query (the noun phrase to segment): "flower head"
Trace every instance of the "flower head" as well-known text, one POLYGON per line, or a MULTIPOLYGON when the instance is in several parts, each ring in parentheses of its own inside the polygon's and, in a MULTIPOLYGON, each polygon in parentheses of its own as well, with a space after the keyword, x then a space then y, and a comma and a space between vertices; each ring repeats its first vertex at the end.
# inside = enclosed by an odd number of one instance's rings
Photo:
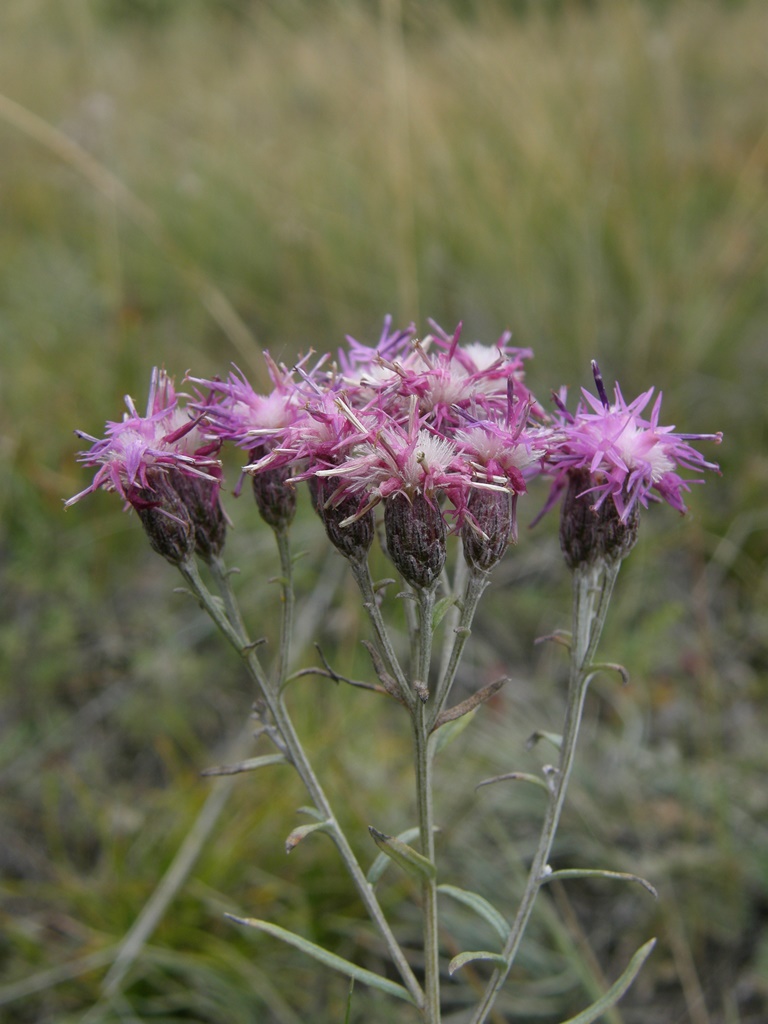
POLYGON ((80 453, 79 462, 97 469, 91 485, 64 503, 68 507, 99 489, 116 492, 139 514, 155 548, 172 562, 182 561, 195 547, 204 558, 220 550, 224 536, 224 520, 218 500, 221 477, 220 463, 217 456, 221 441, 206 437, 199 415, 191 415, 179 406, 172 379, 164 371, 153 368, 146 415, 141 417, 129 395, 125 399, 128 410, 121 421, 107 423, 104 439, 98 439, 77 430, 77 436, 91 442, 91 449, 80 453))
POLYGON ((665 500, 682 514, 687 510, 681 495, 694 483, 702 483, 701 479, 687 480, 680 476, 679 469, 720 471, 717 464, 707 461, 689 442, 695 440, 707 440, 720 443, 723 434, 680 434, 674 432, 674 426, 660 426, 661 393, 657 396, 648 419, 642 415, 654 395, 653 387, 630 403, 626 402, 617 383, 614 390, 614 402, 609 402, 597 363, 592 363, 598 397, 583 389, 582 394, 587 404, 581 403, 573 417, 561 406, 562 421, 559 438, 550 451, 550 461, 560 487, 571 470, 587 470, 589 484, 582 493, 591 494, 593 507, 597 509, 608 499, 613 502, 622 522, 626 522, 637 504, 647 507, 649 501, 665 500))
POLYGON ((356 497, 361 499, 359 514, 363 514, 382 500, 400 492, 409 501, 418 495, 433 505, 440 493, 466 489, 470 476, 468 467, 457 459, 457 448, 451 440, 422 426, 414 398, 407 426, 403 427, 394 421, 382 421, 381 426, 370 431, 368 439, 354 446, 346 457, 332 468, 316 471, 318 476, 332 478, 339 482, 332 500, 356 497))
POLYGON ((208 430, 215 437, 233 442, 240 447, 251 450, 280 437, 283 430, 291 424, 301 412, 302 401, 291 372, 277 363, 265 352, 265 358, 273 387, 267 395, 258 394, 237 367, 223 380, 217 378, 209 380, 191 377, 186 379, 209 390, 209 398, 196 402, 196 408, 205 415, 208 430))
POLYGON ((64 503, 68 507, 98 489, 117 492, 130 504, 135 491, 152 488, 152 477, 176 469, 188 476, 206 479, 218 484, 220 463, 216 456, 221 443, 207 438, 200 428, 200 417, 190 416, 179 407, 172 380, 165 371, 153 368, 146 416, 139 415, 131 396, 124 397, 128 410, 121 421, 106 423, 106 436, 101 440, 77 430, 77 436, 92 443, 92 448, 79 454, 78 460, 87 466, 98 467, 91 485, 64 503))

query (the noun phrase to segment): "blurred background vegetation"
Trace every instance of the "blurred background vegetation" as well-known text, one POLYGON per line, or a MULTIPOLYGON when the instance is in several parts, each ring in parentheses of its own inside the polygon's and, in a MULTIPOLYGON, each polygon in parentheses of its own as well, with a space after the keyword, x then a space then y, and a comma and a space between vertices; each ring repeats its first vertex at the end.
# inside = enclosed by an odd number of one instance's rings
MULTIPOLYGON (((642 541, 623 569, 602 653, 629 666, 632 684, 596 683, 555 863, 639 871, 660 887, 658 904, 631 889, 578 883, 543 897, 500 1020, 551 1023, 576 1012, 652 933, 660 945, 610 1024, 757 1024, 768 1019, 768 697, 766 638, 768 288, 767 10, 763 0, 453 0, 67 0, 4 0, 0 8, 0 510, 0 872, 0 1020, 19 1023, 344 1021, 348 986, 267 937, 240 934, 222 918, 225 910, 268 918, 379 970, 382 953, 328 843, 311 839, 286 860, 282 844, 305 797, 285 768, 212 785, 199 771, 240 751, 253 695, 243 673, 115 499, 102 494, 63 514, 60 500, 85 487, 72 429, 98 434, 129 392, 142 405, 152 364, 202 375, 225 372, 232 361, 262 380, 261 347, 288 361, 300 350, 336 348, 346 334, 373 341, 388 311, 398 324, 465 321, 464 338, 492 342, 506 328, 536 353, 528 381, 543 400, 553 386, 588 384, 591 357, 631 396, 655 383, 665 390, 664 421, 690 431, 723 430, 722 475, 691 495, 689 518, 656 508, 643 519, 642 541), (185 842, 199 854, 150 938, 105 995, 104 980, 126 934, 185 842)), ((548 755, 524 745, 534 728, 557 728, 562 705, 563 656, 532 641, 568 623, 569 595, 553 522, 525 531, 544 494, 538 489, 521 508, 521 541, 501 566, 473 639, 466 683, 510 673, 513 682, 442 757, 439 796, 443 877, 483 892, 509 913, 542 807, 535 793, 475 785, 485 776, 516 768, 535 770, 548 755)), ((366 863, 373 856, 365 825, 397 832, 411 824, 407 740, 398 714, 362 693, 301 681, 292 708, 366 863)), ((319 637, 340 670, 361 673, 359 609, 340 559, 327 555, 318 525, 303 512, 297 523, 304 643, 319 637)), ((277 561, 249 500, 231 501, 231 560, 243 568, 239 589, 255 634, 272 631, 277 561)), ((393 872, 381 894, 407 944, 417 933, 407 884, 393 872)), ((357 989, 350 1021, 414 1021, 409 1009, 357 989)), ((475 921, 446 906, 446 950, 488 944, 475 921)), ((472 977, 449 986, 458 1019, 472 977)))

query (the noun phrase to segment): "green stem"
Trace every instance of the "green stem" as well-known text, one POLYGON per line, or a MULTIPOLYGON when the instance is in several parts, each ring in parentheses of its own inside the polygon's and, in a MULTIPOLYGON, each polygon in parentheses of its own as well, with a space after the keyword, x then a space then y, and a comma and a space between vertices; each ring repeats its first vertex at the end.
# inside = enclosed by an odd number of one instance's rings
MULTIPOLYGON (((432 767, 433 754, 429 742, 431 716, 428 709, 426 688, 416 701, 413 716, 415 739, 417 805, 421 851, 434 865, 435 861, 432 767)), ((425 964, 425 996, 424 1019, 427 1024, 439 1024, 441 1015, 438 926, 437 880, 435 876, 424 879, 422 886, 423 922, 423 937, 425 964)), ((419 615, 416 662, 414 666, 414 682, 420 687, 428 688, 433 638, 433 615, 435 604, 435 587, 417 590, 419 615)))
POLYGON ((281 690, 285 684, 289 663, 290 645, 293 634, 295 599, 293 584, 293 562, 291 556, 288 529, 274 529, 275 537, 278 549, 281 567, 282 609, 279 652, 276 675, 278 689, 281 690))
POLYGON ((466 644, 470 636, 473 619, 481 597, 490 581, 488 574, 470 569, 465 588, 458 625, 454 628, 454 638, 447 664, 436 687, 434 699, 430 706, 429 723, 431 729, 445 704, 451 689, 466 644))
MULTIPOLYGON (((416 790, 421 852, 434 864, 435 860, 432 765, 432 755, 428 741, 429 731, 425 705, 418 701, 414 716, 416 769, 416 790)), ((440 988, 437 889, 436 877, 423 880, 422 886, 423 939, 425 964, 425 977, 424 981, 425 995, 424 1018, 426 1024, 440 1024, 440 988)))
POLYGON ((229 582, 229 577, 221 561, 216 571, 217 582, 223 589, 223 599, 217 599, 209 591, 202 580, 196 563, 193 559, 179 566, 180 571, 194 594, 222 633, 243 659, 253 680, 257 684, 294 766, 316 807, 328 823, 330 834, 371 918, 381 933, 394 964, 418 1007, 424 1007, 425 996, 388 924, 371 885, 368 881, 337 819, 305 752, 282 698, 271 685, 242 625, 242 621, 229 582), (227 614, 226 608, 232 608, 234 620, 227 614))
POLYGON ((349 559, 350 567, 361 594, 364 607, 373 627, 379 651, 388 670, 395 680, 408 707, 414 709, 414 697, 393 646, 377 601, 367 559, 349 559))
POLYGON ((538 845, 528 876, 526 886, 508 939, 502 952, 507 964, 494 970, 470 1024, 484 1024, 511 970, 537 895, 548 869, 548 861, 560 818, 573 765, 587 688, 593 673, 591 664, 598 645, 620 563, 616 561, 592 566, 580 566, 573 573, 573 632, 571 649, 568 700, 559 760, 556 772, 552 778, 550 796, 538 845))
POLYGON ((246 635, 246 628, 238 604, 234 597, 234 593, 229 581, 231 570, 228 570, 221 557, 217 555, 212 558, 208 564, 215 583, 223 600, 226 614, 240 634, 246 635))
POLYGON ((444 617, 444 631, 439 672, 439 679, 445 677, 455 638, 455 631, 458 626, 463 606, 462 600, 459 600, 459 594, 463 595, 466 589, 468 570, 468 564, 462 554, 456 560, 453 585, 446 588, 446 593, 453 594, 454 602, 444 617))

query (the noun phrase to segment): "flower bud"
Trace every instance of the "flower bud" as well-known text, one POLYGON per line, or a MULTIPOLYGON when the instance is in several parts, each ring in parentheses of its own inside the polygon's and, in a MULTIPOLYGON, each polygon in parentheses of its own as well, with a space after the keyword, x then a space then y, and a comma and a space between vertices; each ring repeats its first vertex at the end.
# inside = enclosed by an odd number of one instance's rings
POLYGON ((510 542, 516 542, 516 521, 515 516, 517 495, 510 492, 475 488, 470 495, 467 506, 471 519, 467 519, 462 526, 461 533, 464 555, 467 564, 474 569, 486 572, 490 571, 503 556, 510 542))
POLYGON ((166 479, 164 474, 155 474, 151 488, 136 488, 127 492, 128 500, 138 514, 153 549, 177 567, 191 558, 195 548, 195 531, 190 515, 173 488, 166 479))
POLYGON ((434 585, 440 575, 446 559, 446 528, 440 509, 419 492, 410 499, 403 492, 397 492, 386 499, 384 519, 388 555, 404 579, 413 586, 426 589, 434 585))
POLYGON ((635 504, 626 519, 622 522, 613 500, 606 500, 597 508, 593 507, 591 493, 583 493, 590 485, 591 475, 585 470, 570 470, 568 477, 568 485, 561 512, 560 529, 560 541, 566 562, 571 569, 587 564, 594 564, 597 560, 620 561, 629 554, 637 539, 639 524, 639 513, 635 504))
POLYGON ((194 528, 196 553, 207 562, 222 552, 226 536, 226 520, 219 501, 219 481, 189 475, 178 470, 171 470, 168 475, 168 481, 175 491, 180 501, 186 509, 194 528))
MULTIPOLYGON (((285 530, 292 522, 296 513, 297 501, 295 487, 287 482, 291 475, 291 468, 287 467, 268 467, 253 475, 253 492, 260 515, 269 526, 276 530, 285 530)), ((268 448, 263 445, 250 450, 250 462, 256 462, 268 453, 268 448)))
POLYGON ((365 558, 372 544, 375 531, 375 517, 372 509, 356 520, 343 527, 340 525, 344 520, 354 516, 359 506, 357 501, 350 497, 342 498, 337 504, 326 507, 325 503, 332 492, 332 488, 323 477, 309 477, 308 482, 312 503, 325 528, 329 540, 346 558, 360 561, 365 558))

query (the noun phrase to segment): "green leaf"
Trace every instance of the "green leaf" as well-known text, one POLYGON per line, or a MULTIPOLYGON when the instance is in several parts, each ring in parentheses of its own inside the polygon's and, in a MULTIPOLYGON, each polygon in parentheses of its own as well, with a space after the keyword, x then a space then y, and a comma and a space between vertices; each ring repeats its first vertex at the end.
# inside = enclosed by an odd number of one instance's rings
POLYGON ((436 602, 432 615, 432 625, 434 631, 440 623, 449 609, 456 604, 456 600, 454 596, 447 596, 436 602))
POLYGON ((551 743, 559 751, 562 745, 562 735, 550 732, 542 731, 536 731, 527 739, 526 746, 529 750, 540 741, 545 740, 551 743))
POLYGON ((434 878, 436 874, 436 866, 427 858, 399 838, 382 833, 370 825, 369 832, 382 852, 407 872, 420 880, 434 878))
MULTIPOLYGON (((367 874, 367 880, 372 886, 376 885, 384 873, 386 869, 392 862, 390 857, 386 852, 381 852, 374 860, 367 874)), ((405 843, 409 843, 413 840, 418 838, 420 831, 418 827, 413 827, 398 834, 397 839, 405 843)))
POLYGON ((466 715, 496 695, 509 679, 504 677, 482 688, 463 701, 439 713, 432 731, 440 729, 445 725, 466 715))
POLYGON ((549 793, 549 788, 544 780, 540 777, 529 773, 521 772, 510 772, 483 780, 475 787, 478 789, 484 786, 503 781, 525 781, 534 784, 549 793))
POLYGON ((432 747, 432 752, 433 756, 438 754, 464 731, 473 719, 479 708, 476 708, 459 718, 449 721, 434 732, 430 734, 429 742, 432 747))
POLYGON ((487 899, 476 893, 452 885, 444 884, 437 887, 438 891, 469 907, 488 922, 499 937, 502 943, 506 942, 510 932, 510 925, 503 916, 487 899))
POLYGON ((468 963, 474 961, 480 960, 491 961, 496 966, 502 968, 506 968, 506 960, 501 954, 487 951, 468 951, 458 955, 452 959, 449 965, 449 975, 453 975, 456 971, 468 963))
POLYGON ((326 820, 318 809, 314 807, 304 805, 296 809, 298 813, 303 814, 309 817, 311 817, 318 821, 324 821, 326 820))
POLYGON ((329 832, 331 823, 325 819, 324 821, 316 822, 299 826, 292 830, 285 842, 286 853, 290 854, 295 847, 308 835, 318 831, 329 832))
POLYGON ((352 963, 314 943, 281 927, 259 919, 238 917, 230 914, 224 915, 234 922, 251 927, 280 939, 297 949, 311 956, 326 966, 360 982, 413 1004, 414 1001, 406 988, 400 985, 352 963))
POLYGON ((595 877, 633 882, 637 883, 644 887, 654 898, 658 898, 658 893, 655 887, 648 881, 640 876, 631 873, 617 872, 601 869, 563 869, 550 872, 542 876, 541 883, 546 884, 553 880, 558 880, 595 877))
POLYGON ((577 1015, 567 1020, 562 1024, 591 1024, 602 1016, 608 1010, 615 1006, 629 988, 656 944, 657 939, 653 938, 646 943, 635 953, 626 969, 619 978, 604 994, 601 998, 577 1015))
POLYGON ((235 764, 216 766, 201 771, 201 775, 206 777, 210 776, 231 775, 254 770, 267 766, 287 763, 283 754, 276 753, 264 755, 244 760, 235 764))

